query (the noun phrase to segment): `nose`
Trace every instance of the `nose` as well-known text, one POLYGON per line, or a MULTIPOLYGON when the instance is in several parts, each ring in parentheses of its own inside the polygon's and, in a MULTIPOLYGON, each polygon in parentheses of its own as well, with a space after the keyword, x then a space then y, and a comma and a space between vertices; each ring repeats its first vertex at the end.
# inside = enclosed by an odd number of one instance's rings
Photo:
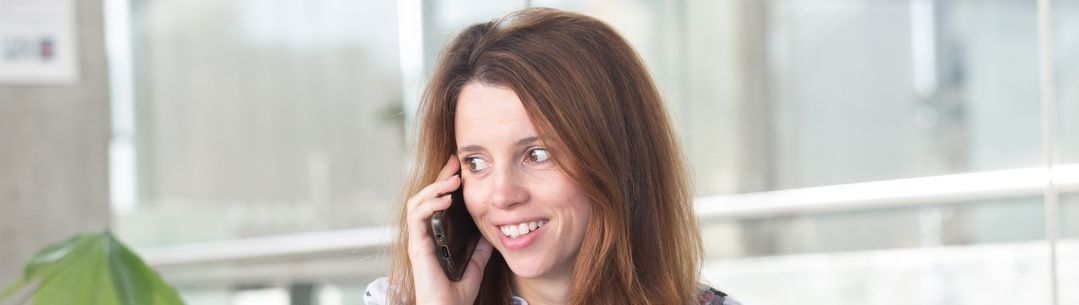
POLYGON ((489 197, 490 204, 494 207, 502 209, 508 209, 515 205, 529 201, 530 194, 522 182, 521 178, 522 174, 519 169, 512 166, 496 166, 496 170, 492 174, 494 175, 492 188, 489 197))

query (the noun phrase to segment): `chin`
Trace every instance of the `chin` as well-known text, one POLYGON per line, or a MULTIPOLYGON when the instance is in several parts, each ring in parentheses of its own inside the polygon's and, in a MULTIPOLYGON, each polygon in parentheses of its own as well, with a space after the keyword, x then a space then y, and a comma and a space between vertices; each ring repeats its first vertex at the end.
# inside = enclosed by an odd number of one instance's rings
POLYGON ((549 272, 551 268, 549 263, 544 260, 540 260, 529 258, 520 258, 522 257, 514 258, 504 257, 509 268, 516 276, 526 278, 536 278, 541 277, 549 272))
POLYGON ((514 272, 514 275, 525 278, 535 278, 540 277, 547 273, 549 268, 533 263, 517 262, 506 260, 506 265, 509 265, 509 269, 514 272))

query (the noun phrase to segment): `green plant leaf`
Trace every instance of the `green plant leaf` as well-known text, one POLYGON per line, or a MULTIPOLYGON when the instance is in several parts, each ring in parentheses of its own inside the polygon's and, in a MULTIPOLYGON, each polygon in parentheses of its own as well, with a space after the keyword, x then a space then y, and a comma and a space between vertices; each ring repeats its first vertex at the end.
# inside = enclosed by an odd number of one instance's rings
POLYGON ((125 246, 108 231, 73 236, 63 242, 46 247, 37 253, 26 266, 23 277, 0 294, 0 300, 5 300, 31 283, 38 283, 30 298, 32 305, 182 305, 183 303, 174 289, 162 280, 159 275, 147 266, 135 253, 125 246))
POLYGON ((2 292, 0 292, 0 300, 6 299, 10 297, 15 293, 21 290, 28 282, 21 279, 7 288, 2 292))

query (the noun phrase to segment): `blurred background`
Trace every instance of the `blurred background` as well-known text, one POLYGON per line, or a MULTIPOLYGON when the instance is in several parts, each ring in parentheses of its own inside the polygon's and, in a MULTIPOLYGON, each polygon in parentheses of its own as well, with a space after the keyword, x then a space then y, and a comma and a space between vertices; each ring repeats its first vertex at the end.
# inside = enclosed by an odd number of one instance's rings
POLYGON ((1037 0, 583 0, 579 1, 433 0, 49 0, 69 4, 72 31, 77 38, 77 80, 64 85, 0 82, 0 286, 14 281, 26 260, 39 248, 81 231, 110 228, 178 289, 188 304, 249 305, 361 304, 365 284, 388 273, 388 253, 403 177, 410 165, 412 117, 418 95, 441 47, 457 30, 527 6, 547 6, 588 14, 610 23, 636 47, 653 73, 674 117, 692 167, 707 256, 704 279, 748 304, 1079 304, 1079 218, 1079 56, 1079 19, 1079 0, 1053 0, 1046 19, 1039 19, 1037 0), (1038 45, 1049 46, 1045 64, 1038 45), (1052 22, 1039 33, 1040 21, 1052 22))

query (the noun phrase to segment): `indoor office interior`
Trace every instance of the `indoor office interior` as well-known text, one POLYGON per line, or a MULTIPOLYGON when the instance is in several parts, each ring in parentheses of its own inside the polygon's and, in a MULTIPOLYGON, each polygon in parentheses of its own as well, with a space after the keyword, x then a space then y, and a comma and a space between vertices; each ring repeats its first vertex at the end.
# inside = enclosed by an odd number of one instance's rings
POLYGON ((109 229, 177 290, 187 305, 362 305, 366 283, 387 275, 403 183, 411 163, 417 99, 443 45, 461 28, 529 6, 552 7, 587 14, 609 23, 638 50, 663 94, 691 169, 697 213, 705 246, 704 279, 747 304, 1020 304, 1079 305, 1079 147, 1079 0, 397 0, 48 0, 70 3, 78 77, 64 84, 29 84, 0 79, 0 289, 14 281, 37 250, 78 233, 109 229))

